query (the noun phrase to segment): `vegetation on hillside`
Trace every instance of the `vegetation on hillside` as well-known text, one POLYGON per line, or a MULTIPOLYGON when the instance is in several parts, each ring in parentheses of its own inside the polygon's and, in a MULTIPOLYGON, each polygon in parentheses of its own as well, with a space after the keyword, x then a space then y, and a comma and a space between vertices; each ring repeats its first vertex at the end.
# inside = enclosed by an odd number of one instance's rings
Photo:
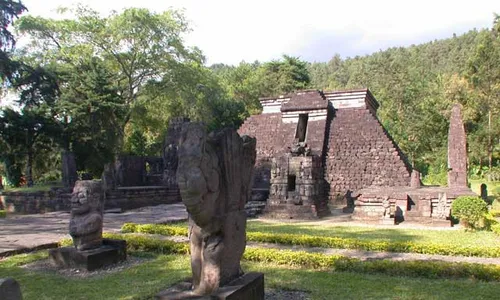
POLYGON ((413 164, 425 174, 442 174, 446 172, 446 139, 450 106, 456 102, 462 104, 468 138, 471 175, 480 178, 487 175, 494 179, 500 172, 500 43, 500 23, 497 15, 491 29, 471 31, 463 35, 406 48, 393 48, 366 56, 343 59, 335 53, 328 63, 309 63, 285 54, 281 59, 268 62, 243 62, 236 66, 219 64, 206 67, 202 51, 185 46, 183 38, 191 29, 181 11, 171 10, 158 13, 145 9, 131 8, 104 16, 88 7, 82 6, 60 10, 61 18, 56 19, 28 16, 19 17, 26 8, 15 0, 7 0, 0 3, 3 19, 0 34, 0 79, 4 89, 11 89, 17 93, 16 109, 2 108, 0 112, 0 151, 1 172, 12 186, 54 180, 59 176, 60 162, 59 153, 64 150, 74 151, 78 169, 99 176, 105 163, 110 162, 120 154, 159 155, 168 122, 172 117, 186 117, 207 123, 210 129, 240 126, 246 117, 260 111, 259 97, 276 95, 306 88, 326 89, 324 90, 369 87, 381 104, 378 116, 413 164), (25 47, 15 49, 14 35, 7 30, 14 19, 17 32, 28 40, 25 47), (68 12, 75 18, 64 18, 68 12))

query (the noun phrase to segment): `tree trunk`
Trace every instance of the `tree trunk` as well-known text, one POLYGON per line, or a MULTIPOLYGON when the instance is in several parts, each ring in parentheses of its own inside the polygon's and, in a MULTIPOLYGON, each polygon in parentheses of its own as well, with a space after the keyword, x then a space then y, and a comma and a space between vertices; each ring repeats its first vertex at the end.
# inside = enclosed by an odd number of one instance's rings
POLYGON ((490 110, 488 112, 488 148, 487 146, 489 165, 489 169, 491 172, 493 165, 493 149, 491 131, 491 122, 492 116, 491 107, 490 110))
POLYGON ((26 179, 27 185, 28 187, 32 187, 33 185, 32 168, 33 164, 33 153, 32 149, 29 149, 28 152, 28 159, 26 169, 26 179))

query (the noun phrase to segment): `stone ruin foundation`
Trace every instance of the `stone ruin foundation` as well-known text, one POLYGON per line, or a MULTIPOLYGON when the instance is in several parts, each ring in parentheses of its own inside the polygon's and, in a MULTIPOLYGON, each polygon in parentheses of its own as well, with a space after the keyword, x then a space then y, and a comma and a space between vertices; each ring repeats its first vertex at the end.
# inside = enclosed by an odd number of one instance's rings
POLYGON ((285 218, 314 218, 326 216, 330 214, 324 194, 323 174, 321 164, 321 158, 318 156, 294 156, 290 154, 272 159, 271 180, 270 193, 267 206, 265 210, 265 214, 270 217, 285 218))
POLYGON ((420 186, 419 173, 414 170, 411 177, 411 186, 403 188, 390 188, 371 187, 360 190, 360 196, 355 202, 355 207, 352 218, 356 220, 371 221, 379 221, 384 224, 403 222, 413 222, 439 226, 451 226, 451 204, 458 196, 478 196, 467 186, 467 166, 466 135, 461 116, 461 107, 457 104, 452 107, 448 140, 448 163, 449 167, 448 178, 448 187, 442 187, 420 186), (392 221, 388 221, 384 217, 387 210, 392 221), (384 209, 384 200, 389 203, 389 209, 384 209))

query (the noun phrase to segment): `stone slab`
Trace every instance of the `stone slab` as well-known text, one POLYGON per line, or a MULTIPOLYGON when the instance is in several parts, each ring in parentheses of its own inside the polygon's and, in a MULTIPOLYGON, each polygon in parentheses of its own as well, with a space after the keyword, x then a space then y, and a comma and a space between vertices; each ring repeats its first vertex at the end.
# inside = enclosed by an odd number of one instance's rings
POLYGON ((126 260, 126 241, 124 240, 103 239, 103 246, 99 248, 86 251, 79 251, 73 247, 66 247, 49 250, 49 258, 52 264, 58 267, 67 268, 80 268, 91 271, 126 260))
POLYGON ((380 224, 385 225, 395 225, 395 219, 393 218, 384 218, 380 220, 380 224))
POLYGON ((22 296, 20 286, 18 282, 12 278, 4 278, 0 279, 0 300, 22 300, 22 296))
POLYGON ((264 292, 264 273, 251 272, 243 275, 224 286, 220 287, 217 293, 207 296, 200 296, 192 294, 190 290, 192 284, 188 281, 182 282, 166 290, 159 293, 155 296, 156 300, 181 300, 188 299, 207 300, 211 299, 228 300, 263 300, 265 295, 264 292))

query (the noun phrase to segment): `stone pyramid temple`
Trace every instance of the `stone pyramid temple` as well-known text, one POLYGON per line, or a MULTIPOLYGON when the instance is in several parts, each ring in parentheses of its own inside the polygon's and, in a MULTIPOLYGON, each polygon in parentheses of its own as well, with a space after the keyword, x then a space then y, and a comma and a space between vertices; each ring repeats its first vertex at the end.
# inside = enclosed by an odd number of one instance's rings
POLYGON ((246 120, 238 132, 257 137, 258 170, 255 187, 265 188, 269 186, 269 177, 272 157, 286 153, 298 142, 305 142, 313 155, 320 156, 326 184, 325 189, 332 200, 337 199, 336 195, 344 195, 348 190, 355 191, 370 186, 409 186, 410 182, 411 167, 393 140, 375 116, 379 104, 368 89, 328 92, 309 90, 274 98, 260 98, 263 109, 261 114, 252 116, 246 120))
POLYGON ((257 138, 257 159, 254 183, 254 191, 269 191, 265 213, 271 216, 295 218, 320 217, 330 214, 327 203, 344 204, 354 212, 352 218, 380 220, 386 215, 390 217, 393 224, 396 218, 412 217, 418 221, 432 217, 437 217, 437 207, 440 200, 448 209, 452 199, 459 194, 448 191, 420 189, 419 172, 412 173, 412 168, 405 156, 377 118, 376 114, 379 104, 368 89, 325 92, 316 90, 306 90, 286 95, 259 99, 263 109, 262 114, 250 116, 239 129, 239 134, 246 134, 257 138))

